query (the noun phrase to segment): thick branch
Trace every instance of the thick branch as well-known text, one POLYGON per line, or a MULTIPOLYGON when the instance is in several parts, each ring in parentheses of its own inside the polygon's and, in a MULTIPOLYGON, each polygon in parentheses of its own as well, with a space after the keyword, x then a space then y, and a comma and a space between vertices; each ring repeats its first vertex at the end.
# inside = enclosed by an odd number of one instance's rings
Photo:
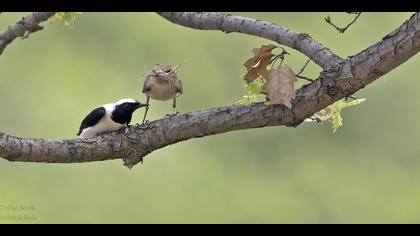
POLYGON ((184 140, 237 130, 280 125, 291 126, 297 126, 306 118, 338 100, 351 95, 403 63, 415 54, 420 51, 420 14, 414 14, 411 18, 393 32, 384 37, 382 41, 375 44, 351 58, 340 62, 335 66, 324 71, 317 80, 299 89, 291 110, 282 105, 267 106, 262 103, 250 105, 237 105, 217 108, 189 113, 175 117, 162 119, 140 126, 132 126, 123 131, 103 135, 96 138, 84 140, 77 139, 67 140, 22 139, 0 133, 0 156, 10 161, 66 163, 95 161, 122 158, 125 164, 130 167, 141 161, 144 156, 155 150, 184 140))
POLYGON ((31 33, 41 30, 43 28, 39 24, 47 20, 55 14, 55 12, 36 12, 31 14, 24 17, 14 25, 10 25, 4 32, 0 34, 0 55, 4 50, 12 41, 18 37, 27 37, 31 33))
POLYGON ((297 50, 304 54, 324 69, 326 69, 343 60, 327 48, 321 44, 315 41, 306 33, 298 33, 269 22, 222 13, 171 12, 158 12, 159 15, 172 22, 177 24, 191 28, 203 30, 219 30, 227 33, 234 32, 247 34, 269 39, 297 50))

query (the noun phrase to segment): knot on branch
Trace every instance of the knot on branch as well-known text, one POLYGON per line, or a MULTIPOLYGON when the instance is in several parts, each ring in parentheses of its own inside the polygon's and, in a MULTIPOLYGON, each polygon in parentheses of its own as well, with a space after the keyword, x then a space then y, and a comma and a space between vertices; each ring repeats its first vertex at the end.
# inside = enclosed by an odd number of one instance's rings
POLYGON ((117 150, 122 153, 122 158, 124 165, 130 169, 135 165, 139 163, 143 163, 143 158, 148 154, 152 152, 151 146, 147 135, 145 135, 141 127, 135 127, 131 128, 126 128, 121 136, 120 145, 119 147, 114 147, 114 150, 117 150))
MULTIPOLYGON (((24 39, 28 38, 30 34, 41 30, 44 28, 37 23, 38 22, 29 21, 24 17, 19 21, 17 22, 17 26, 19 26, 24 30, 20 30, 16 31, 18 37, 20 37, 23 39, 24 39)), ((9 26, 9 30, 11 26, 9 26)))
POLYGON ((152 151, 149 151, 145 152, 144 149, 139 146, 137 147, 133 147, 133 148, 130 153, 122 158, 124 163, 124 166, 129 167, 127 168, 132 169, 132 167, 138 164, 139 163, 143 164, 143 159, 146 155, 150 153, 152 151))
POLYGON ((333 85, 327 85, 327 93, 329 96, 333 98, 336 97, 341 94, 341 92, 337 86, 333 85))

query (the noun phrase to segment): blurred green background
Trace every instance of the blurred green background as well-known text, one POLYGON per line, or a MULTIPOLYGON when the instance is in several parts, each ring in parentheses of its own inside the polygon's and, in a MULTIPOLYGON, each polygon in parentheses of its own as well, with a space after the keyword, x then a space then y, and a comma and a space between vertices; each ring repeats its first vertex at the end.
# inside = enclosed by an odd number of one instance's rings
MULTIPOLYGON (((0 159, 0 207, 0 223, 313 223, 420 223, 420 181, 419 88, 420 58, 418 55, 355 95, 367 98, 367 102, 343 111, 344 125, 334 135, 328 122, 322 125, 305 123, 296 128, 276 127, 238 131, 179 143, 154 152, 147 156, 144 163, 128 170, 120 160, 78 164, 47 164, 13 163, 0 159), (36 216, 36 220, 22 221, 6 220, 3 216, 26 213, 3 207, 13 205, 33 205, 35 210, 28 212, 36 216)), ((75 138, 80 122, 91 109, 99 105, 130 97, 144 101, 144 96, 140 92, 143 76, 155 63, 184 64, 178 73, 184 84, 185 93, 178 99, 178 107, 182 113, 232 104, 243 95, 243 81, 239 78, 245 71, 243 64, 252 54, 250 49, 272 42, 257 37, 233 33, 227 34, 216 31, 199 31, 175 25, 153 13, 84 13, 77 18, 74 29, 44 22, 45 29, 31 35, 25 40, 18 39, 9 46, 0 57, 0 130, 17 136, 52 138, 75 138)), ((354 17, 343 13, 233 13, 270 21, 299 32, 305 32, 343 57, 355 54, 374 43, 403 23, 412 13, 364 13, 346 33, 340 34, 323 20, 329 14, 337 25, 345 25, 354 17)), ((159 119, 171 110, 171 102, 153 101, 148 119, 159 119)), ((285 60, 296 72, 307 60, 298 52, 288 48, 291 55, 285 60)), ((28 13, 2 13, 0 17, 1 31, 28 13)), ((321 70, 312 62, 304 74, 315 79, 321 70)), ((140 122, 144 111, 137 111, 132 122, 140 122)))

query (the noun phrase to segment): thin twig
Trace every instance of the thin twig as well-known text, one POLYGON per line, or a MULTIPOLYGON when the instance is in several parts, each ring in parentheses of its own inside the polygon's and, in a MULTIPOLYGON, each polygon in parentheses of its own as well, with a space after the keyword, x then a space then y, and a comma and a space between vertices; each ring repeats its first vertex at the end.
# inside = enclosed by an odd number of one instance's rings
POLYGON ((304 76, 299 75, 302 74, 307 66, 311 60, 309 58, 307 61, 298 73, 294 75, 297 77, 297 78, 306 80, 311 82, 315 80, 312 79, 304 76))
POLYGON ((322 123, 323 121, 322 119, 316 116, 312 116, 310 117, 305 119, 306 122, 313 122, 322 123))
POLYGON ((346 102, 349 98, 350 98, 354 100, 355 100, 358 98, 354 96, 349 96, 345 97, 346 102))
POLYGON ((315 80, 304 76, 296 75, 295 74, 296 78, 297 78, 306 80, 312 82, 315 80))
POLYGON ((335 25, 332 21, 330 17, 330 16, 325 17, 325 21, 332 26, 340 33, 344 33, 351 25, 355 23, 360 16, 362 12, 346 12, 349 14, 356 14, 355 18, 345 27, 341 28, 335 25))
POLYGON ((274 56, 271 60, 269 64, 271 64, 271 68, 273 68, 275 63, 279 58, 281 59, 280 64, 281 65, 284 59, 285 55, 290 55, 290 53, 288 53, 283 47, 279 47, 283 50, 282 51, 279 55, 274 56))
POLYGON ((303 74, 303 72, 308 64, 309 64, 310 60, 309 58, 307 61, 301 69, 296 75, 297 76, 301 74, 302 72, 303 74))

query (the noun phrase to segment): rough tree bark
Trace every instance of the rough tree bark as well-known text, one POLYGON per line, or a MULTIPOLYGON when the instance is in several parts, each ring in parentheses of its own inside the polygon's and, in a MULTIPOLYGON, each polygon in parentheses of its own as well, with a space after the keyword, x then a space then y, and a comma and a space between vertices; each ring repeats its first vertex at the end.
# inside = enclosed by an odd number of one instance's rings
POLYGON ((239 32, 271 39, 277 42, 291 47, 303 53, 318 63, 323 69, 318 79, 304 86, 298 90, 291 110, 282 105, 267 106, 262 103, 258 103, 250 105, 234 105, 193 112, 170 118, 161 119, 142 125, 131 126, 125 130, 106 134, 91 139, 55 140, 18 138, 0 132, 0 156, 10 161, 60 163, 69 163, 97 161, 122 158, 126 166, 131 167, 143 160, 144 156, 155 150, 184 140, 237 130, 282 125, 296 127, 306 118, 338 100, 351 95, 403 63, 415 54, 420 51, 420 14, 416 13, 396 30, 385 36, 382 40, 350 58, 345 60, 337 56, 330 50, 311 39, 308 35, 294 32, 266 22, 219 13, 158 13, 175 23, 198 29, 215 29, 227 32, 239 32))
POLYGON ((4 49, 18 37, 26 38, 29 34, 43 29, 44 28, 38 24, 45 21, 52 17, 56 12, 37 12, 31 14, 24 17, 14 25, 9 26, 4 32, 0 34, 0 55, 3 53, 4 49))

